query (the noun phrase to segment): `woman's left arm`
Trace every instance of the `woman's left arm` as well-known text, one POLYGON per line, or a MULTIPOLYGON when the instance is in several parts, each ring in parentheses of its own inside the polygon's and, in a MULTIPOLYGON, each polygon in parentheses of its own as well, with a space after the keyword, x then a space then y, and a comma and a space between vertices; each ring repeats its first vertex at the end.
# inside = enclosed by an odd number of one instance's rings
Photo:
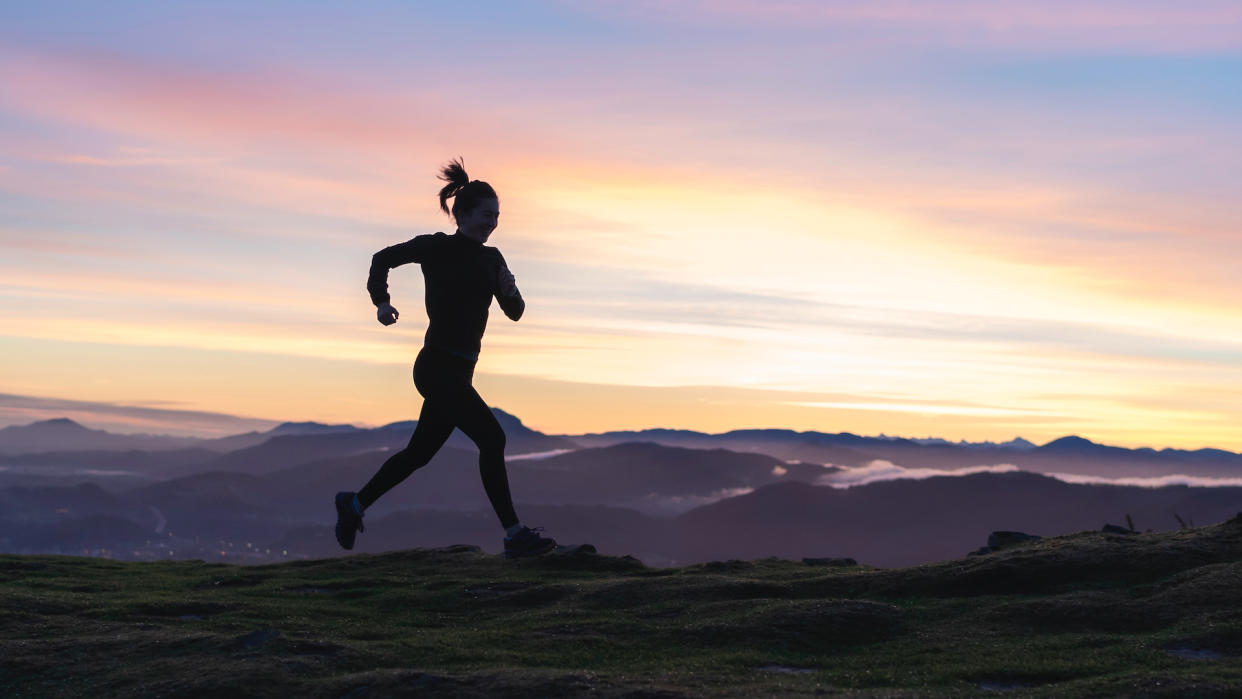
POLYGON ((493 293, 506 316, 515 321, 519 320, 524 311, 525 305, 515 280, 499 250, 496 250, 497 266, 494 282, 493 293))

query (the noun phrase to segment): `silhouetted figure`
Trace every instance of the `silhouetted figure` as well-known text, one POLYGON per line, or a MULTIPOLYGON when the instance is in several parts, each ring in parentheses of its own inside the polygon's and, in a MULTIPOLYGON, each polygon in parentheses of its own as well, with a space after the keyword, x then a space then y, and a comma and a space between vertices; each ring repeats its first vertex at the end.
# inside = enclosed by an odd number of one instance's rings
POLYGON ((429 461, 458 427, 479 447, 480 472, 486 493, 505 530, 505 557, 536 555, 550 551, 557 543, 520 524, 513 507, 504 460, 505 434, 493 413, 471 384, 493 296, 509 319, 517 322, 526 306, 500 251, 484 244, 498 224, 499 207, 497 194, 487 182, 469 180, 461 161, 455 160, 441 170, 440 178, 448 183, 439 192, 440 207, 448 215, 447 199, 453 198, 451 214, 458 226, 455 234, 420 235, 404 243, 385 248, 373 256, 367 286, 380 323, 386 326, 396 322, 400 313, 391 305, 387 287, 388 270, 409 263, 420 263, 425 281, 425 300, 429 323, 423 347, 414 364, 414 383, 424 401, 415 430, 406 448, 392 455, 360 491, 337 493, 335 503, 337 512, 336 537, 342 548, 352 549, 356 533, 363 530, 362 513, 381 496, 429 461))

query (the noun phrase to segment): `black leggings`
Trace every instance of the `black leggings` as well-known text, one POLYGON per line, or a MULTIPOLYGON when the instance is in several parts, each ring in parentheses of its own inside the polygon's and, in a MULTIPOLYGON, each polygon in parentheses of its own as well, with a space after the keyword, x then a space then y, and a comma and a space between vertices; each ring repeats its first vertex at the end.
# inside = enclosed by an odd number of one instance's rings
POLYGON ((427 464, 450 436, 454 428, 459 428, 478 446, 480 472, 487 495, 504 528, 508 528, 518 523, 512 502, 504 460, 505 434, 495 416, 471 384, 474 370, 474 362, 437 349, 424 347, 417 357, 413 370, 415 386, 424 400, 415 430, 406 448, 392 455, 357 495, 364 509, 416 470, 427 464))

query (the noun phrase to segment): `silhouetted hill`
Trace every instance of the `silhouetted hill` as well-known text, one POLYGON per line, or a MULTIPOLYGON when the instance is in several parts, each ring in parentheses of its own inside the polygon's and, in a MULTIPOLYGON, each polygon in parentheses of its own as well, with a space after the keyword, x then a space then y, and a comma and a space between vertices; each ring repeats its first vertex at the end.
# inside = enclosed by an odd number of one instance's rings
MULTIPOLYGON (((702 506, 675 518, 656 517, 623 508, 577 506, 563 510, 532 504, 519 497, 519 511, 526 522, 543 526, 558 540, 582 540, 588 531, 601 552, 619 555, 626 551, 653 565, 678 565, 720 559, 848 557, 877 566, 914 565, 963 556, 985 545, 991 530, 1014 530, 1046 537, 1101 527, 1106 523, 1123 524, 1128 513, 1140 530, 1169 531, 1180 527, 1174 515, 1198 524, 1215 522, 1242 507, 1242 488, 1145 488, 1070 484, 1031 473, 986 474, 893 481, 840 489, 792 481, 764 486, 750 493, 702 506), (607 533, 611 527, 623 527, 612 535, 607 533)), ((495 519, 484 504, 476 513, 436 513, 435 528, 420 530, 418 537, 386 529, 395 502, 368 521, 368 531, 358 537, 360 550, 374 551, 454 541, 487 547, 496 545, 496 527, 478 524, 495 519)), ((278 546, 300 554, 331 555, 335 542, 327 525, 289 532, 278 546)))
MULTIPOLYGON (((404 448, 412 435, 416 422, 404 421, 369 430, 339 431, 274 436, 260 444, 224 455, 204 466, 212 470, 231 470, 262 474, 284 469, 307 462, 347 456, 380 449, 395 451, 404 448)), ((574 443, 564 438, 548 436, 526 428, 518 419, 494 407, 493 412, 506 432, 506 455, 514 455, 577 447, 574 443)), ((448 447, 469 449, 477 451, 477 447, 459 430, 455 430, 446 443, 448 447)))
POLYGON ((200 440, 163 436, 139 435, 120 435, 87 428, 67 418, 58 418, 20 426, 10 426, 0 429, 0 453, 7 454, 33 453, 51 451, 86 450, 90 449, 127 450, 135 449, 152 450, 180 449, 194 446, 200 440))
MULTIPOLYGON (((539 459, 509 461, 510 486, 516 501, 534 504, 570 504, 630 507, 652 514, 672 514, 764 484, 786 480, 811 481, 831 471, 819 465, 786 463, 760 454, 740 454, 723 450, 687 450, 646 443, 581 450, 539 459)), ((235 493, 239 501, 266 503, 271 510, 293 517, 321 517, 328 511, 326 504, 337 490, 359 490, 395 450, 387 449, 314 460, 262 474, 238 471, 214 472, 184 477, 128 491, 128 495, 153 505, 152 494, 175 491, 186 495, 179 507, 204 509, 189 502, 194 494, 235 493), (253 476, 238 490, 234 474, 253 476)), ((468 511, 489 506, 479 478, 477 450, 445 447, 424 467, 384 497, 377 506, 379 513, 412 506, 468 511)))
MULTIPOLYGON (((133 563, 64 556, 0 556, 0 646, 0 693, 5 696, 350 697, 397 696, 509 697, 591 697, 982 696, 1002 692, 1051 697, 1232 697, 1242 695, 1242 587, 1242 514, 1220 524, 1164 534, 1120 535, 1082 532, 913 568, 879 570, 863 565, 811 565, 789 560, 721 561, 663 570, 582 549, 513 562, 463 545, 246 567, 192 561, 133 563)), ((431 531, 438 525, 433 514, 385 519, 385 530, 431 531)), ((773 488, 806 492, 795 483, 773 488)), ((113 526, 97 519, 91 529, 113 526)))
POLYGON ((585 446, 604 446, 630 441, 650 441, 670 446, 704 449, 715 448, 764 453, 777 458, 858 467, 876 460, 887 460, 905 467, 956 469, 982 465, 1013 464, 1025 470, 1043 473, 1068 473, 1104 477, 1157 477, 1178 473, 1191 476, 1212 477, 1242 477, 1242 455, 1218 449, 1178 450, 1129 449, 1098 444, 1077 436, 1063 437, 1037 448, 1024 440, 1014 440, 1005 445, 952 443, 941 441, 867 437, 846 433, 834 434, 773 429, 765 430, 739 430, 718 434, 678 430, 653 429, 649 430, 576 435, 569 438, 585 446))
POLYGON ((690 449, 665 446, 649 442, 636 442, 580 450, 535 461, 509 463, 514 474, 513 492, 525 502, 548 504, 605 504, 628 507, 655 514, 683 511, 701 502, 727 497, 739 491, 786 480, 812 481, 834 470, 815 464, 789 463, 761 454, 741 453, 720 449, 690 449))
POLYGON ((200 447, 219 453, 225 453, 256 446, 275 436, 326 434, 357 431, 361 429, 351 425, 330 425, 314 422, 284 422, 269 430, 251 432, 219 438, 201 440, 200 447))
MULTIPOLYGON (((58 418, 22 426, 11 426, 0 429, 0 455, 23 455, 50 452, 64 453, 84 450, 130 451, 205 450, 222 454, 253 448, 275 438, 344 436, 343 444, 350 444, 348 437, 356 437, 370 448, 390 446, 396 439, 405 444, 416 425, 415 421, 396 422, 376 429, 358 428, 352 425, 331 425, 313 422, 286 422, 264 432, 255 431, 221 438, 203 439, 145 435, 121 435, 87 428, 67 418, 58 418)), ((508 453, 515 454, 577 448, 577 444, 564 437, 554 437, 529 429, 516 417, 498 408, 492 408, 508 439, 508 453)), ((454 431, 449 444, 456 446, 473 446, 460 431, 454 431)), ((226 461, 213 467, 228 466, 226 461)), ((342 455, 338 452, 319 456, 342 455)))
POLYGON ((903 566, 960 556, 985 544, 986 534, 981 529, 1014 530, 1045 537, 1098 528, 1107 522, 1124 524, 1125 515, 1130 513, 1137 528, 1164 531, 1178 528, 1175 514, 1199 523, 1220 521, 1242 507, 1242 488, 1149 488, 1071 484, 1037 474, 1019 472, 887 481, 846 489, 791 483, 766 486, 751 493, 695 509, 678 518, 679 562, 727 558, 848 556, 877 566, 903 566))

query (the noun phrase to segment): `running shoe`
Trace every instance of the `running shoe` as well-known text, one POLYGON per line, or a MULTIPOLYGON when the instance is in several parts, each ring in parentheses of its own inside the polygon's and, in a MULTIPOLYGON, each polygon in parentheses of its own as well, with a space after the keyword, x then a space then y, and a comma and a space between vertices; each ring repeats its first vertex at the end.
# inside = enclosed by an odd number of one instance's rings
POLYGON ((343 549, 349 550, 353 548, 356 532, 365 532, 362 517, 355 512, 353 506, 354 492, 338 492, 335 497, 335 504, 337 515, 335 530, 336 539, 343 549))
POLYGON ((530 528, 525 526, 514 536, 504 538, 504 558, 513 558, 535 556, 548 552, 557 547, 555 540, 541 536, 537 532, 543 531, 543 527, 530 528))

